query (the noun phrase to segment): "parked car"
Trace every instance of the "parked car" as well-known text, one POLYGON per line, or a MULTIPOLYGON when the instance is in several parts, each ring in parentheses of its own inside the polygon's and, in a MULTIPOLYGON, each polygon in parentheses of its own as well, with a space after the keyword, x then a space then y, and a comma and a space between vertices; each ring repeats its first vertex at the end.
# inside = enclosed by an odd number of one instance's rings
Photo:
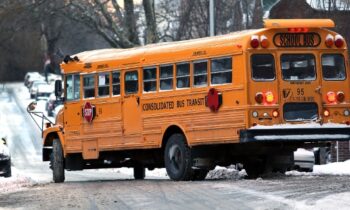
POLYGON ((49 85, 50 84, 54 84, 56 80, 62 80, 62 76, 60 75, 50 73, 49 75, 48 73, 48 79, 47 77, 48 80, 49 85))
POLYGON ((52 117, 54 113, 53 113, 55 108, 59 105, 62 105, 63 104, 62 100, 57 100, 55 94, 53 93, 51 93, 48 100, 47 101, 46 106, 46 110, 48 114, 48 116, 51 116, 52 117))
POLYGON ((35 95, 35 99, 38 100, 48 100, 48 99, 50 95, 54 90, 54 87, 50 85, 46 84, 40 84, 37 86, 37 90, 35 95))
POLYGON ((8 147, 7 148, 7 143, 5 138, 1 138, 3 139, 0 139, 0 176, 9 177, 11 177, 11 158, 8 147))
POLYGON ((308 172, 312 172, 315 161, 315 159, 314 152, 302 148, 298 148, 294 153, 294 169, 300 171, 308 172))
POLYGON ((24 82, 25 86, 29 88, 28 89, 31 87, 33 82, 39 80, 44 81, 45 78, 40 74, 37 72, 29 72, 25 75, 24 82))
POLYGON ((315 163, 317 165, 327 164, 332 162, 331 151, 330 145, 325 147, 318 147, 314 148, 315 163))
POLYGON ((29 90, 30 94, 30 98, 32 99, 35 98, 38 91, 38 86, 41 85, 46 85, 48 84, 44 81, 40 80, 37 80, 33 81, 33 82, 29 90))

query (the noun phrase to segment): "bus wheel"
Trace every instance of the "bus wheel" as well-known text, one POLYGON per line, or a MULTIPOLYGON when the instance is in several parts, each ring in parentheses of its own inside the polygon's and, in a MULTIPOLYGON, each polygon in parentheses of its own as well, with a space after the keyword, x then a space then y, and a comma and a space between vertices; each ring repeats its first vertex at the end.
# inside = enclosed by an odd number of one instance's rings
POLYGON ((137 180, 143 180, 145 177, 145 169, 142 165, 138 165, 133 168, 134 174, 134 178, 137 180))
POLYGON ((256 162, 249 162, 245 164, 244 163, 244 168, 246 171, 248 177, 246 178, 251 179, 255 179, 259 177, 263 174, 265 169, 264 164, 262 161, 258 161, 256 162))
POLYGON ((164 160, 167 173, 172 180, 179 181, 190 180, 193 175, 192 165, 191 150, 185 142, 185 135, 176 133, 171 136, 168 141, 165 148, 164 156, 164 160))
POLYGON ((60 183, 64 181, 65 180, 64 167, 64 162, 63 151, 61 143, 59 139, 54 139, 53 143, 52 160, 51 158, 52 164, 51 162, 53 173, 53 179, 55 183, 60 183))
POLYGON ((205 169, 197 169, 193 171, 193 175, 192 180, 195 181, 200 181, 205 179, 209 171, 205 169))

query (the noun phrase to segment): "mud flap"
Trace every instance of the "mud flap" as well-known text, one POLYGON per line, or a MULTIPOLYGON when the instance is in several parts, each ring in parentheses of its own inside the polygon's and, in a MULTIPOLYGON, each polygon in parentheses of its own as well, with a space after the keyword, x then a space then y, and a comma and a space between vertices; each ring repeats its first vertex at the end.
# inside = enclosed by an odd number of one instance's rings
POLYGON ((88 140, 83 142, 83 159, 87 160, 88 159, 98 159, 99 155, 98 144, 97 140, 88 140))

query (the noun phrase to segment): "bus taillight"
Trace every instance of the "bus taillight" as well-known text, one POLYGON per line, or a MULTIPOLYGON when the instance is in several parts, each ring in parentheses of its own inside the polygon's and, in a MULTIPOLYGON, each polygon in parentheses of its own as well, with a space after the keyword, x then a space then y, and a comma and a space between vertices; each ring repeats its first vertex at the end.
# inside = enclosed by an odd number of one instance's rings
POLYGON ((326 108, 323 113, 323 116, 328 117, 330 116, 330 113, 326 108))
POLYGON ((260 43, 259 42, 259 37, 256 35, 252 35, 250 44, 252 48, 258 48, 260 43))
POLYGON ((266 92, 265 96, 266 98, 266 102, 269 103, 273 103, 274 100, 274 96, 272 92, 266 92))
POLYGON ((307 28, 288 28, 288 32, 295 33, 306 33, 310 30, 307 28))
POLYGON ((328 48, 331 48, 333 46, 334 42, 334 37, 330 34, 328 34, 326 38, 325 43, 328 48))
POLYGON ((260 38, 260 41, 261 47, 266 48, 268 47, 269 43, 269 42, 266 36, 264 35, 263 34, 260 38))
POLYGON ((255 97, 255 101, 259 104, 263 103, 264 97, 263 93, 261 92, 257 92, 259 93, 256 93, 255 97))
POLYGON ((276 118, 280 115, 279 114, 278 110, 275 110, 272 112, 272 116, 275 118, 276 118))
POLYGON ((337 101, 341 103, 342 102, 345 100, 345 96, 344 92, 340 91, 338 91, 337 94, 336 99, 337 97, 337 101))
POLYGON ((344 43, 344 38, 340 35, 339 34, 335 36, 335 46, 339 48, 343 47, 344 43))
POLYGON ((336 94, 332 91, 331 91, 327 93, 327 98, 328 102, 333 103, 336 101, 336 94))

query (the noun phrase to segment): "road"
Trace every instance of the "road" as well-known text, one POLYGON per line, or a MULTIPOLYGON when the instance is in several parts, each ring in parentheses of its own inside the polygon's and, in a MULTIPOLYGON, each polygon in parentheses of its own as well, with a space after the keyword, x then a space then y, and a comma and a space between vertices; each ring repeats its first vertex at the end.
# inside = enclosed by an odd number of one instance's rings
POLYGON ((47 162, 41 162, 41 142, 40 133, 25 111, 25 104, 29 103, 27 91, 21 84, 9 84, 6 89, 0 93, 0 128, 1 134, 6 134, 11 152, 15 174, 27 177, 32 181, 30 185, 18 189, 2 192, 0 186, 0 209, 310 209, 348 209, 350 201, 350 176, 318 176, 307 173, 296 176, 294 175, 289 176, 275 174, 262 179, 250 180, 244 179, 235 172, 225 178, 217 179, 213 178, 196 182, 176 182, 168 180, 166 176, 147 176, 146 180, 138 181, 131 179, 132 175, 115 169, 99 170, 90 170, 74 172, 66 172, 66 182, 59 184, 51 183, 52 175, 47 162))

